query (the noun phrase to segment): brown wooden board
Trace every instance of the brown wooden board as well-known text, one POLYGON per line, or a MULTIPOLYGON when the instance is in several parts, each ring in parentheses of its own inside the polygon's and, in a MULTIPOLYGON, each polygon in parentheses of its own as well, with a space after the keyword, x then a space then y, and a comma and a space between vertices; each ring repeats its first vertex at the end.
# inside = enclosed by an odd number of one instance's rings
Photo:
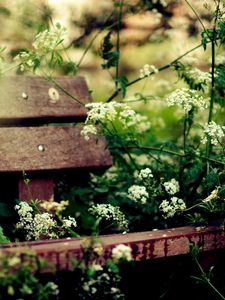
POLYGON ((84 106, 68 95, 65 91, 69 93, 80 102, 84 104, 90 102, 91 98, 85 81, 83 77, 76 77, 62 76, 54 78, 55 83, 46 80, 40 77, 24 76, 15 76, 11 77, 4 77, 0 79, 0 125, 17 124, 22 124, 28 119, 32 121, 44 119, 44 122, 52 122, 61 118, 69 117, 75 121, 77 119, 84 119, 87 111, 84 106))
MULTIPOLYGON (((103 263, 106 259, 111 258, 112 250, 116 245, 123 244, 129 245, 132 249, 132 256, 135 261, 170 257, 187 254, 190 252, 190 244, 198 245, 203 252, 219 250, 225 249, 225 234, 224 229, 220 226, 215 225, 203 228, 190 226, 163 230, 143 232, 122 234, 117 234, 101 236, 98 237, 98 243, 102 243, 103 251, 99 259, 99 263, 103 263)), ((6 244, 0 246, 0 251, 6 252, 25 253, 26 250, 32 250, 45 259, 59 270, 71 269, 73 260, 74 258, 79 259, 82 257, 82 251, 83 239, 73 238, 67 239, 41 241, 37 241, 6 244)), ((87 245, 87 238, 85 238, 86 242, 87 245)))
POLYGON ((83 126, 42 126, 40 127, 8 127, 0 128, 0 172, 28 171, 55 170, 63 169, 86 168, 107 167, 111 166, 112 162, 109 152, 106 148, 105 140, 101 138, 96 141, 96 137, 92 137, 88 142, 79 134, 83 126))

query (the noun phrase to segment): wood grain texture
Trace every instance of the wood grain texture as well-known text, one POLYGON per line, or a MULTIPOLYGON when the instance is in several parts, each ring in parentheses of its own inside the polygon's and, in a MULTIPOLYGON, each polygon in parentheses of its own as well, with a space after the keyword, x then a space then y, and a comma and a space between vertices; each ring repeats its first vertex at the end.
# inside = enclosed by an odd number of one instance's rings
MULTIPOLYGON (((112 250, 116 245, 121 244, 129 245, 132 249, 132 256, 135 261, 163 258, 181 255, 189 253, 190 244, 194 244, 200 247, 203 252, 225 249, 225 231, 219 226, 214 225, 205 228, 187 227, 174 228, 167 230, 163 230, 143 232, 100 236, 97 238, 103 247, 103 251, 102 255, 99 259, 98 263, 103 263, 106 259, 111 258, 112 250)), ((59 270, 72 269, 72 258, 80 259, 82 256, 82 252, 81 247, 83 240, 75 238, 67 239, 41 241, 35 241, 29 242, 5 244, 0 246, 0 250, 4 252, 19 252, 23 253, 27 250, 34 250, 39 256, 44 258, 59 270)))
MULTIPOLYGON (((25 122, 26 119, 33 120, 41 120, 54 122, 54 119, 69 117, 75 120, 84 118, 86 114, 86 110, 85 107, 78 103, 52 82, 47 81, 40 77, 32 76, 15 76, 11 77, 4 77, 0 79, 0 124, 19 124, 25 122), (54 90, 58 96, 59 97, 54 97, 54 90), (52 88, 54 88, 53 93, 53 98, 52 95, 52 88)), ((92 101, 85 81, 83 77, 77 77, 61 76, 54 79, 61 87, 67 91, 77 99, 84 104, 92 101)))
POLYGON ((97 143, 95 136, 88 141, 87 141, 79 134, 83 126, 43 126, 41 127, 12 127, 0 128, 0 172, 28 171, 51 170, 82 168, 89 168, 108 167, 112 165, 112 161, 109 152, 106 148, 106 144, 104 139, 99 139, 97 143), (38 150, 43 148, 43 151, 38 150))

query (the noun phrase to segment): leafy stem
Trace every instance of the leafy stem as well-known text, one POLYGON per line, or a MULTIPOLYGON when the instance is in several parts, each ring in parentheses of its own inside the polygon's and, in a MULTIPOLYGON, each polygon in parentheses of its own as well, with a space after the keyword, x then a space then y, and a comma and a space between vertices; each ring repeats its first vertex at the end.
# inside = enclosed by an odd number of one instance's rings
MULTIPOLYGON (((202 46, 202 43, 190 49, 178 57, 174 60, 170 62, 170 63, 163 66, 158 69, 159 72, 169 68, 175 64, 178 61, 190 53, 194 51, 202 46)), ((113 93, 106 101, 106 102, 110 102, 111 101, 118 95, 121 90, 121 88, 117 88, 113 93)), ((126 84, 126 87, 128 87, 146 78, 142 78, 139 77, 131 81, 126 84)), ((149 76, 151 76, 155 74, 155 72, 151 72, 149 76)), ((209 42, 210 41, 206 42, 209 43, 209 42)))
MULTIPOLYGON (((204 271, 198 260, 198 259, 195 254, 194 256, 194 260, 196 263, 201 273, 201 277, 200 279, 204 282, 209 285, 209 286, 221 299, 225 300, 225 298, 220 292, 211 282, 209 276, 207 276, 207 275, 204 271)), ((198 277, 197 279, 199 279, 198 277)))
POLYGON ((187 127, 188 117, 188 113, 185 113, 184 121, 183 136, 183 150, 185 154, 186 152, 186 147, 187 133, 187 127))
MULTIPOLYGON (((217 4, 216 15, 214 21, 213 32, 212 30, 211 49, 211 87, 210 100, 210 104, 208 118, 208 124, 212 121, 213 117, 213 110, 215 98, 215 51, 216 33, 216 26, 219 10, 220 1, 219 0, 217 4)), ((208 136, 208 138, 206 146, 206 157, 209 157, 211 153, 212 149, 211 140, 208 136)), ((206 168, 209 169, 209 166, 206 168)))
MULTIPOLYGON (((120 55, 120 34, 122 18, 123 10, 123 0, 120 0, 119 4, 118 13, 117 31, 117 37, 116 46, 116 50, 118 54, 118 58, 116 62, 116 78, 120 77, 119 76, 119 71, 120 55)), ((116 91, 118 88, 118 80, 115 81, 116 87, 116 91)))

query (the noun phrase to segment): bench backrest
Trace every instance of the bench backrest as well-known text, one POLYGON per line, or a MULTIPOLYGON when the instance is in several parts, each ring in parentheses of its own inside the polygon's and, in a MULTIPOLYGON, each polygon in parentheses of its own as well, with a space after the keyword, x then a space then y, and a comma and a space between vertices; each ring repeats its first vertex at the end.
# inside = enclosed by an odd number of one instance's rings
MULTIPOLYGON (((71 122, 76 123, 85 120, 87 111, 84 105, 92 100, 91 99, 84 77, 56 77, 53 82, 45 80, 39 77, 25 76, 16 76, 2 79, 0 80, 0 173, 18 173, 22 174, 22 170, 30 173, 34 178, 30 186, 34 193, 34 197, 50 198, 54 185, 52 178, 56 171, 80 169, 84 169, 91 170, 109 167, 112 164, 110 155, 106 147, 105 141, 102 137, 96 142, 95 136, 87 142, 80 134, 82 127, 76 124, 72 126, 71 122)), ((28 196, 22 180, 19 182, 19 195, 24 201, 28 196)))

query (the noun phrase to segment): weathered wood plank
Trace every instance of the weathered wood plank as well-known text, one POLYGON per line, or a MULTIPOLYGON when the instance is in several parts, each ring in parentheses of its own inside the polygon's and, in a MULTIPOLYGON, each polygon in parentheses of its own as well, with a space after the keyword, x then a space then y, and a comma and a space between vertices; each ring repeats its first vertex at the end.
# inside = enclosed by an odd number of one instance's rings
MULTIPOLYGON (((54 122, 55 119, 68 117, 76 119, 85 119, 86 111, 85 107, 73 99, 57 86, 53 83, 43 79, 44 78, 33 76, 14 76, 12 77, 4 77, 0 79, 0 124, 19 124, 24 122, 28 119, 33 121, 41 120, 54 122)), ((77 77, 61 76, 55 78, 56 83, 58 84, 80 102, 84 104, 90 102, 91 99, 84 77, 77 77)))
POLYGON ((97 143, 95 137, 91 138, 88 142, 79 134, 83 126, 43 126, 41 127, 21 127, 11 128, 13 127, 0 128, 0 172, 25 171, 57 170, 62 169, 86 168, 107 167, 111 166, 112 162, 109 152, 106 148, 105 140, 100 138, 97 143))
MULTIPOLYGON (((173 229, 133 233, 107 235, 98 237, 99 243, 101 243, 103 248, 102 256, 99 259, 99 263, 103 263, 106 259, 111 258, 112 249, 119 244, 124 244, 129 245, 132 249, 132 253, 134 261, 163 258, 181 255, 189 253, 190 244, 198 245, 203 252, 225 249, 225 231, 219 226, 211 226, 204 228, 199 228, 188 226, 189 227, 171 228, 173 229)), ((59 270, 71 269, 72 265, 72 259, 77 258, 77 259, 81 258, 82 254, 81 246, 83 241, 82 239, 72 238, 70 239, 66 239, 42 241, 36 241, 1 245, 0 250, 7 252, 16 252, 20 251, 22 253, 29 249, 34 251, 41 257, 45 258, 59 270)))

